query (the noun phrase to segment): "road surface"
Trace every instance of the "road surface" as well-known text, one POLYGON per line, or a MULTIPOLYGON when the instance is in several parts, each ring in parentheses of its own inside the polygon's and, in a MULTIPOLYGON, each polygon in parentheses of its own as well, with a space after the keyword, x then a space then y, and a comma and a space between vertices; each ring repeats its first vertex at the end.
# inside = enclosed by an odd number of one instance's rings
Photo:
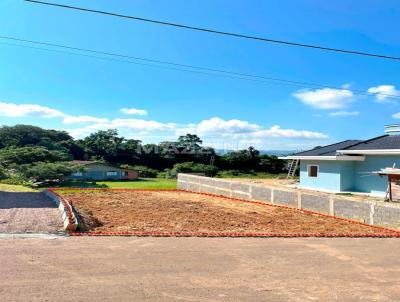
POLYGON ((340 238, 336 239, 308 238, 287 239, 277 238, 179 238, 74 237, 62 239, 45 240, 41 239, 0 239, 0 295, 2 301, 400 301, 400 239, 356 239, 340 238))
POLYGON ((56 204, 50 199, 42 193, 28 192, 4 192, 0 191, 0 233, 55 233, 61 230, 62 224, 62 220, 61 215, 57 208, 56 204))

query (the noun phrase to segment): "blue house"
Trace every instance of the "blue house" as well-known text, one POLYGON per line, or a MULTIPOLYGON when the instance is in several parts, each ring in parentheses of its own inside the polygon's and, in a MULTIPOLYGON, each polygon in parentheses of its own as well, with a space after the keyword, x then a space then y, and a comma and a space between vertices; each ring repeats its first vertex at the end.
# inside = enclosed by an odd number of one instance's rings
POLYGON ((331 192, 355 192, 366 193, 376 196, 385 196, 388 186, 388 181, 386 177, 381 176, 376 172, 389 168, 396 167, 400 168, 400 125, 390 125, 385 127, 385 134, 368 140, 349 140, 303 152, 298 153, 285 157, 281 157, 281 159, 295 160, 300 162, 300 179, 299 188, 312 189, 331 192))
POLYGON ((138 174, 136 171, 129 169, 123 169, 99 162, 93 161, 73 161, 72 163, 75 165, 80 166, 83 170, 73 173, 69 178, 72 180, 134 180, 138 178, 138 174))

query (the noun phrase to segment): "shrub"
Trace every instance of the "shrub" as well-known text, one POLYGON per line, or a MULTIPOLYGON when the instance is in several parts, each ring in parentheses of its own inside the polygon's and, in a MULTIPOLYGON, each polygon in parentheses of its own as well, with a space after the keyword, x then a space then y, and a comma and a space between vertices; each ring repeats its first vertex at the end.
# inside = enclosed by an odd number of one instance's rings
POLYGON ((16 148, 12 147, 6 148, 0 150, 0 160, 4 166, 9 167, 15 167, 18 165, 26 164, 30 164, 36 162, 49 162, 66 161, 71 159, 70 155, 62 151, 58 151, 50 150, 44 147, 36 147, 26 147, 16 148))
POLYGON ((42 162, 38 162, 33 164, 21 165, 19 171, 25 178, 31 180, 35 182, 56 181, 63 181, 74 172, 80 169, 74 166, 69 163, 61 162, 52 163, 42 162))
POLYGON ((175 164, 173 170, 172 168, 171 174, 176 173, 176 174, 181 173, 203 173, 207 176, 216 176, 218 172, 218 168, 212 165, 208 165, 199 163, 189 162, 185 162, 183 163, 175 164))
POLYGON ((130 169, 134 170, 138 172, 138 176, 144 178, 156 178, 159 172, 158 170, 150 168, 146 166, 136 165, 138 166, 124 165, 119 166, 124 169, 130 169))
POLYGON ((156 178, 158 174, 158 170, 153 169, 146 166, 134 166, 133 169, 138 172, 139 177, 148 178, 156 178))
POLYGON ((7 178, 7 174, 5 169, 0 166, 0 180, 6 179, 7 178))

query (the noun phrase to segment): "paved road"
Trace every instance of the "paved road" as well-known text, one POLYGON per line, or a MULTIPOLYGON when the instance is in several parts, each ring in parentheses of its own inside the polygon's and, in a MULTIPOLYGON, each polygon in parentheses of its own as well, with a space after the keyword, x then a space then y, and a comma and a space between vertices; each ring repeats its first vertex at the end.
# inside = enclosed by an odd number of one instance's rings
POLYGON ((44 240, 36 239, 14 240, 0 240, 0 295, 2 301, 227 301, 400 301, 400 239, 320 239, 314 238, 298 239, 190 238, 75 238, 44 240))
POLYGON ((52 233, 57 232, 61 229, 62 223, 61 216, 54 202, 41 193, 23 192, 4 192, 0 191, 0 233, 52 233))

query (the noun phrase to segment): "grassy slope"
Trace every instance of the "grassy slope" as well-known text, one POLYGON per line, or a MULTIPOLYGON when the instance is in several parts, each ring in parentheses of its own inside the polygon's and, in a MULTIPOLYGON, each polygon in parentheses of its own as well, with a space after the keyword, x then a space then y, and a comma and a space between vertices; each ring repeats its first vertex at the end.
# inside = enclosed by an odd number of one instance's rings
POLYGON ((84 182, 69 182, 62 185, 62 187, 78 187, 111 188, 115 188, 138 189, 176 189, 176 179, 152 178, 142 178, 134 181, 102 181, 90 182, 91 181, 84 182))
POLYGON ((20 185, 16 185, 0 184, 0 191, 18 192, 37 192, 37 190, 27 187, 22 186, 20 185))

